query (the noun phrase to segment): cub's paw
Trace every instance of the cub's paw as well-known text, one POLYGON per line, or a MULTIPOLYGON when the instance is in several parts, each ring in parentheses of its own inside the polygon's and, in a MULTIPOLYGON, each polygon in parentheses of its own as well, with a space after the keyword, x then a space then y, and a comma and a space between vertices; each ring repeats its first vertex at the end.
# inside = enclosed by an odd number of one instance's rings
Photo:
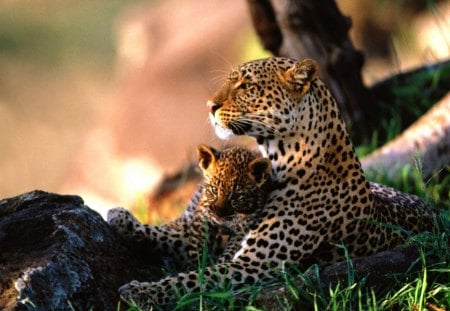
POLYGON ((109 225, 113 228, 120 234, 124 236, 133 236, 136 230, 141 227, 140 223, 131 213, 131 212, 123 208, 115 208, 109 210, 107 214, 107 221, 109 225))

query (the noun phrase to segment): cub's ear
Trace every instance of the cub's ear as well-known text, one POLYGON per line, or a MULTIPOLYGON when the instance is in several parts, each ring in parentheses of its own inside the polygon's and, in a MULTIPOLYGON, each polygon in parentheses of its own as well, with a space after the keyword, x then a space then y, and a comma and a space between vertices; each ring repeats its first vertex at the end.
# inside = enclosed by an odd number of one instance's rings
POLYGON ((318 65, 314 60, 310 59, 306 59, 296 63, 293 67, 290 68, 280 75, 281 79, 290 90, 302 96, 309 90, 310 84, 317 76, 318 70, 318 65))
POLYGON ((199 162, 199 167, 204 171, 209 170, 207 169, 216 162, 218 155, 218 151, 211 147, 202 144, 197 147, 198 160, 199 162))
POLYGON ((250 178, 254 180, 259 187, 269 179, 272 168, 272 166, 270 160, 266 158, 259 158, 252 160, 248 165, 250 178))

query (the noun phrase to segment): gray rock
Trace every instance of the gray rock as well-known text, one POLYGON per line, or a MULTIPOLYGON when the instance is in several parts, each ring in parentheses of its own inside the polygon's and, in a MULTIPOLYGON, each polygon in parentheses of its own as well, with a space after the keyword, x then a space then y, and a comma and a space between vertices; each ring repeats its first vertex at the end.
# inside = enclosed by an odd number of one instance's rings
POLYGON ((86 206, 81 198, 77 196, 52 194, 40 191, 34 191, 12 198, 0 200, 0 310, 66 310, 70 309, 81 310, 117 310, 119 298, 116 288, 143 274, 141 269, 145 268, 145 254, 117 235, 97 213, 86 206))

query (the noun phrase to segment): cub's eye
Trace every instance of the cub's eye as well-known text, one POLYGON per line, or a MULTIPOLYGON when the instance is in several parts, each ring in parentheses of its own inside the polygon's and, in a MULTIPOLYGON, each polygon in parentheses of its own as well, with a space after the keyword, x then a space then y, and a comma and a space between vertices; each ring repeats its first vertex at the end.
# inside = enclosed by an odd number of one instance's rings
POLYGON ((208 197, 216 197, 218 192, 217 187, 209 185, 205 188, 205 192, 208 197))
POLYGON ((213 194, 217 194, 218 192, 218 190, 216 186, 211 186, 211 191, 213 194))

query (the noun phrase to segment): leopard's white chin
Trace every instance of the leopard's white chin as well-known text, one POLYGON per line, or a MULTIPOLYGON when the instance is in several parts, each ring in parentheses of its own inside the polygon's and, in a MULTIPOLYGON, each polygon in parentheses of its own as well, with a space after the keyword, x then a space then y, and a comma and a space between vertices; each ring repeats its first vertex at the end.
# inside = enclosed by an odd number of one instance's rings
POLYGON ((230 129, 224 128, 220 126, 215 126, 215 132, 217 136, 221 139, 225 140, 230 138, 234 136, 234 134, 230 129))
POLYGON ((234 134, 231 129, 225 128, 218 123, 212 118, 211 117, 211 122, 214 128, 216 135, 221 139, 225 140, 230 138, 234 136, 234 134))

